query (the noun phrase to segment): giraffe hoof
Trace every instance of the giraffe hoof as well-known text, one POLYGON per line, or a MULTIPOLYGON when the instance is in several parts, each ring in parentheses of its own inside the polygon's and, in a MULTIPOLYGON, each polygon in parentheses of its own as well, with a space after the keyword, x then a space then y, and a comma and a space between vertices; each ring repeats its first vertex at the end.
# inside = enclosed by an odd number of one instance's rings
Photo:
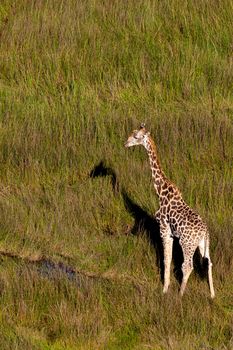
POLYGON ((184 294, 184 290, 180 290, 179 293, 180 297, 182 298, 184 294))

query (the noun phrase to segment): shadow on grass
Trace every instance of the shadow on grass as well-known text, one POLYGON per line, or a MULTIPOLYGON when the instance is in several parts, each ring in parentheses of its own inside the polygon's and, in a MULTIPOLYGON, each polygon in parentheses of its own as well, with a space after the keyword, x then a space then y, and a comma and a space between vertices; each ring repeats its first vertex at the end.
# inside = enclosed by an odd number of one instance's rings
POLYGON ((106 166, 102 160, 98 165, 93 168, 90 174, 91 179, 92 178, 99 177, 103 177, 110 176, 111 180, 112 187, 115 194, 118 192, 119 192, 119 183, 117 180, 116 174, 112 168, 106 166))
MULTIPOLYGON (((163 281, 164 270, 163 257, 163 250, 162 241, 160 235, 160 229, 159 224, 153 216, 149 214, 132 199, 124 188, 120 188, 115 171, 111 168, 106 166, 102 160, 90 173, 90 178, 110 176, 113 190, 115 194, 121 194, 122 196, 125 208, 130 215, 134 218, 134 223, 129 233, 133 235, 145 234, 150 243, 154 249, 156 254, 156 260, 157 266, 160 272, 161 281, 163 281)), ((43 277, 45 277, 51 280, 57 280, 65 277, 79 287, 89 287, 91 281, 106 280, 112 280, 112 278, 92 273, 88 273, 74 269, 71 265, 60 262, 54 262, 51 258, 43 257, 36 259, 25 258, 13 253, 5 251, 0 251, 0 259, 6 257, 11 259, 18 263, 24 263, 28 267, 35 267, 37 272, 43 277)), ((181 267, 183 260, 183 254, 178 239, 174 239, 173 250, 174 273, 176 278, 180 284, 182 277, 181 267)), ((202 278, 206 278, 206 268, 208 264, 200 265, 200 255, 196 251, 194 258, 194 268, 202 278)))
MULTIPOLYGON (((162 241, 160 235, 160 228, 159 224, 153 216, 149 214, 132 199, 128 194, 126 190, 119 185, 115 171, 111 168, 105 165, 104 161, 102 161, 94 167, 91 172, 90 175, 91 178, 102 177, 110 176, 113 189, 114 193, 120 193, 123 199, 125 208, 130 215, 134 218, 134 222, 133 226, 130 231, 131 234, 136 235, 145 233, 147 238, 155 251, 156 259, 156 263, 158 268, 160 272, 161 281, 163 282, 164 271, 163 254, 163 250, 162 241)), ((180 285, 182 278, 182 273, 181 268, 183 261, 183 255, 181 247, 177 238, 174 238, 173 249, 173 255, 174 273, 175 277, 180 285)), ((201 264, 201 261, 199 252, 196 252, 194 256, 194 269, 202 279, 206 277, 206 264, 201 264)))
POLYGON ((154 217, 149 214, 142 208, 132 200, 125 190, 126 189, 122 189, 121 192, 123 199, 125 208, 128 212, 134 219, 134 224, 130 232, 131 234, 136 235, 145 233, 146 237, 150 242, 154 249, 156 254, 156 260, 157 266, 160 271, 161 280, 163 281, 164 270, 163 257, 163 250, 162 241, 160 235, 160 228, 159 224, 154 217))

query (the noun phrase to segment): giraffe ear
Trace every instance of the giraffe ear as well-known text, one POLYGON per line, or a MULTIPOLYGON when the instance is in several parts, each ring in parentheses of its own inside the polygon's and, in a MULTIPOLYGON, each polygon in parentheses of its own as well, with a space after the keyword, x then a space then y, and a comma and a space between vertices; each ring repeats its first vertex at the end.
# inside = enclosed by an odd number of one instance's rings
POLYGON ((140 127, 141 129, 145 128, 145 123, 141 123, 140 127))
POLYGON ((150 134, 150 132, 147 132, 147 136, 151 135, 150 134))

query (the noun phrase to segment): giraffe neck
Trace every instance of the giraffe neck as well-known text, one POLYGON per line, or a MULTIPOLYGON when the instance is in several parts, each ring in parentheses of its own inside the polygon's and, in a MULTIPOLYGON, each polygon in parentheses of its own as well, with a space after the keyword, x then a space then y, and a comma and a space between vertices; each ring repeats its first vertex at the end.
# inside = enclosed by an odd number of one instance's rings
POLYGON ((158 196, 160 197, 161 192, 163 184, 167 181, 166 177, 160 165, 157 154, 156 147, 153 140, 152 140, 150 136, 148 136, 148 137, 144 145, 144 146, 147 151, 149 158, 153 181, 154 183, 154 187, 158 196))

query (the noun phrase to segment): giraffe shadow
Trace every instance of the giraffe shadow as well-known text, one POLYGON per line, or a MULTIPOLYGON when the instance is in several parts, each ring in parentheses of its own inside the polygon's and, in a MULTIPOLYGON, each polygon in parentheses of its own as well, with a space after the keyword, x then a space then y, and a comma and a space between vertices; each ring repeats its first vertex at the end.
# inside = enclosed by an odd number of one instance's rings
POLYGON ((114 192, 115 194, 119 192, 119 184, 115 171, 111 168, 106 166, 104 162, 105 161, 102 161, 92 169, 90 173, 90 177, 93 178, 100 177, 104 177, 109 176, 111 180, 111 184, 114 192))
MULTIPOLYGON (((91 170, 90 175, 91 178, 111 176, 111 181, 112 187, 115 194, 121 194, 122 196, 125 208, 129 214, 133 217, 134 223, 130 230, 130 234, 134 235, 145 234, 148 240, 155 251, 156 263, 160 273, 160 276, 162 283, 164 278, 164 265, 163 260, 164 260, 162 240, 160 234, 160 227, 159 222, 156 221, 155 217, 151 215, 144 209, 137 204, 129 195, 125 189, 121 187, 118 181, 117 176, 114 170, 110 167, 106 166, 104 161, 102 161, 98 164, 91 170)), ((182 272, 181 268, 183 261, 183 253, 178 239, 174 237, 173 250, 173 262, 174 270, 173 270, 175 277, 179 284, 181 283, 182 279, 182 272)), ((195 254, 194 265, 195 271, 197 271, 200 276, 204 277, 203 269, 200 263, 200 259, 198 255, 199 254, 195 254)))
POLYGON ((134 218, 134 223, 130 231, 131 234, 134 235, 145 234, 146 237, 155 251, 156 260, 156 264, 160 272, 160 277, 163 282, 164 268, 163 259, 164 261, 162 241, 160 235, 160 225, 152 215, 148 214, 146 210, 145 210, 137 204, 132 199, 128 194, 125 189, 122 189, 121 192, 125 208, 130 215, 134 218))

